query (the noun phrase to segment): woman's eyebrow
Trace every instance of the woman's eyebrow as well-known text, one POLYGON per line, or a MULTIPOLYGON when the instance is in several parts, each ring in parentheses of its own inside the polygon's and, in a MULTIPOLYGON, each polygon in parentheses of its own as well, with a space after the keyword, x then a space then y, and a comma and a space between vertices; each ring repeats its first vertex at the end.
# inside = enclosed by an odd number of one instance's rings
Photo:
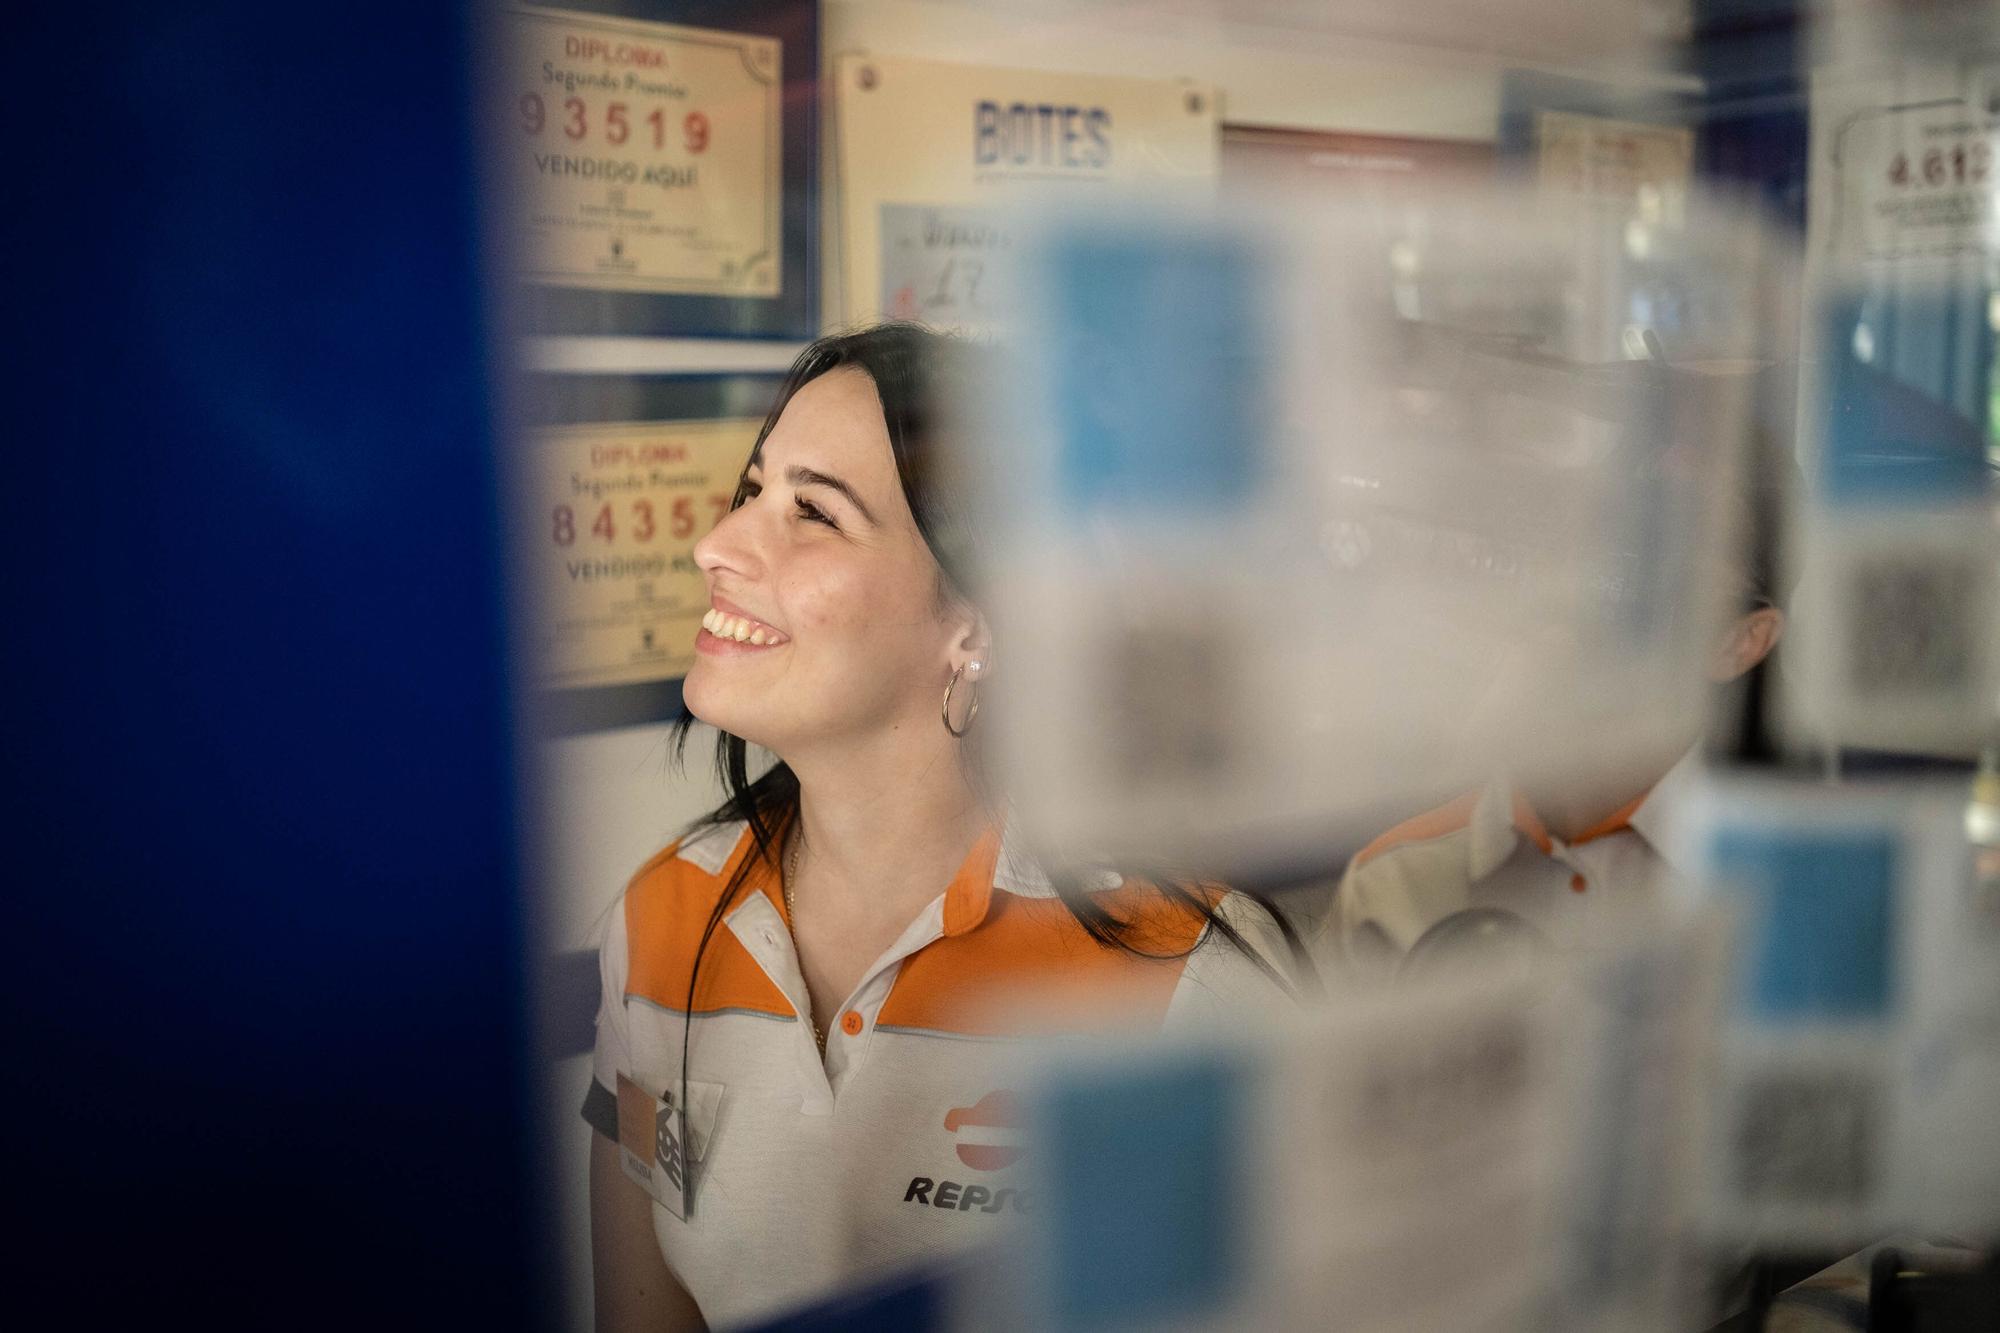
POLYGON ((852 487, 841 479, 806 467, 794 466, 786 470, 787 481, 794 487, 810 485, 820 485, 835 490, 846 498, 869 523, 876 524, 877 520, 852 487))

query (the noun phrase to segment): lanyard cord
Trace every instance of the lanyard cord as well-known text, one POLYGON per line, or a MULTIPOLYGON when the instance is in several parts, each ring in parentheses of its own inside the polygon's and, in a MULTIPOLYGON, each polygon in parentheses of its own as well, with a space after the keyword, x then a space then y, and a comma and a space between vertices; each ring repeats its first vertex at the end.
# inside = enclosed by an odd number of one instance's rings
POLYGON ((682 1057, 680 1072, 680 1099, 676 1112, 679 1122, 682 1159, 681 1191, 683 1221, 692 1218, 692 1195, 693 1161, 688 1114, 689 1088, 688 1069, 694 1001, 701 963, 708 945, 730 902, 740 888, 745 877, 739 874, 731 883, 712 911, 702 933, 691 969, 684 1016, 682 1057))

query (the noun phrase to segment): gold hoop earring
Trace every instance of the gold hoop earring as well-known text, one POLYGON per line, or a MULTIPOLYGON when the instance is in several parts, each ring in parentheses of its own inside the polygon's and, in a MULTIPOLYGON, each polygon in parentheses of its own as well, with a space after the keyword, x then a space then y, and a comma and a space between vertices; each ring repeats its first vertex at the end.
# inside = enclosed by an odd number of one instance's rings
POLYGON ((962 665, 955 669, 944 693, 942 712, 943 726, 954 738, 962 738, 967 735, 979 709, 978 684, 977 680, 971 681, 972 699, 964 720, 964 727, 958 728, 953 726, 950 717, 950 709, 953 692, 966 668, 962 665))

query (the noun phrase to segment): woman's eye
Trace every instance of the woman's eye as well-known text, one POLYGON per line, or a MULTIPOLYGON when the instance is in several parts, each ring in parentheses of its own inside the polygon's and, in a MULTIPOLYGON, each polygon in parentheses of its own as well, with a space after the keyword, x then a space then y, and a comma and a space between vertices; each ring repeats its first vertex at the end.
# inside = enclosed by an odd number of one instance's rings
POLYGON ((837 526, 823 510, 802 496, 794 496, 795 504, 800 517, 809 521, 825 524, 830 527, 837 526))
POLYGON ((740 503, 746 503, 761 494, 763 488, 759 482, 744 480, 739 487, 740 503))

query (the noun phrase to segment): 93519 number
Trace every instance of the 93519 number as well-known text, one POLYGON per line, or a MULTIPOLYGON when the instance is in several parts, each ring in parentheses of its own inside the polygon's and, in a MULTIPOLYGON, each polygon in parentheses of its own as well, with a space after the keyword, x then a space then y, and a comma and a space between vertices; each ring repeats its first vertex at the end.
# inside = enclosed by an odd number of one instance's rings
MULTIPOLYGON (((630 103, 612 101, 595 112, 588 100, 574 95, 566 98, 553 110, 540 93, 528 92, 518 98, 516 107, 521 130, 530 137, 538 137, 553 127, 570 140, 580 142, 595 134, 614 147, 626 144, 634 131, 630 103)), ((712 130, 710 119, 701 110, 691 110, 681 117, 677 128, 679 145, 689 154, 701 154, 708 148, 712 130)), ((656 150, 666 149, 670 125, 665 108, 656 108, 637 122, 641 130, 650 131, 651 146, 656 150)))

